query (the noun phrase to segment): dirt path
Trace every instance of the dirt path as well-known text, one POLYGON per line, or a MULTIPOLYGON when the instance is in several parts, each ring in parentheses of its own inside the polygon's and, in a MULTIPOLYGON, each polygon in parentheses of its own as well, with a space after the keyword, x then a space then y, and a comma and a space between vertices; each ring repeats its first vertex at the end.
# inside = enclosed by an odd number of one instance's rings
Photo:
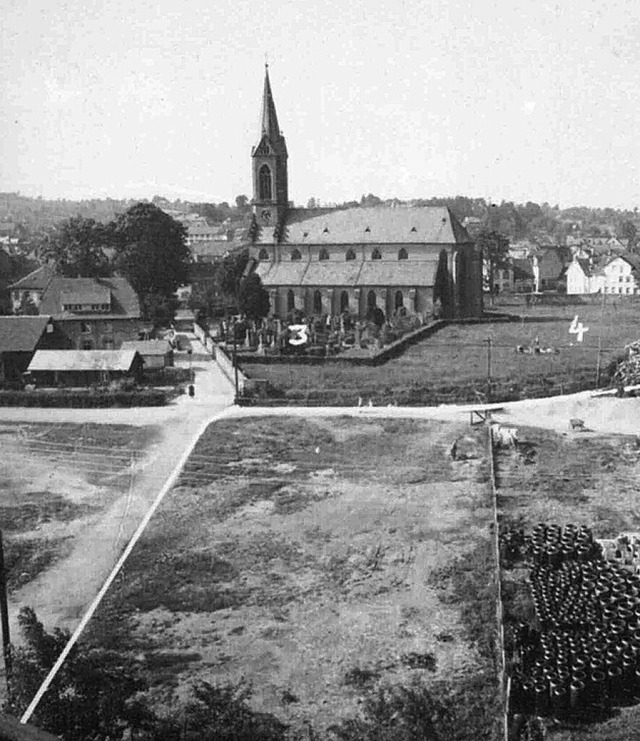
POLYGON ((86 518, 84 530, 76 537, 72 552, 11 596, 12 639, 17 637, 16 616, 22 606, 31 606, 48 629, 57 626, 73 629, 98 591, 156 496, 176 467, 185 449, 203 422, 228 407, 232 402, 229 385, 214 363, 204 363, 196 377, 196 398, 183 397, 171 407, 156 409, 68 410, 26 409, 5 409, 0 411, 13 413, 11 421, 54 422, 72 421, 78 423, 88 421, 106 423, 145 425, 158 423, 158 412, 163 413, 160 440, 150 449, 147 457, 132 478, 131 484, 122 482, 121 495, 102 514, 86 518), (77 412, 89 412, 84 417, 77 412), (53 416, 51 412, 65 413, 53 416))

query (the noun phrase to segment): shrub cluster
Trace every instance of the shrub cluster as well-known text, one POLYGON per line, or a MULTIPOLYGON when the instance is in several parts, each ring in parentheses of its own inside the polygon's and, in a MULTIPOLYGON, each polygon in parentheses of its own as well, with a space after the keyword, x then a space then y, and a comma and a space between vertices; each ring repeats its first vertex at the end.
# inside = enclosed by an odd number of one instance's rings
POLYGON ((119 407, 157 406, 164 406, 167 402, 167 395, 162 391, 154 389, 143 389, 128 391, 88 390, 69 390, 63 389, 50 391, 22 391, 18 390, 8 391, 0 391, 0 407, 19 406, 25 407, 70 408, 96 408, 119 407))

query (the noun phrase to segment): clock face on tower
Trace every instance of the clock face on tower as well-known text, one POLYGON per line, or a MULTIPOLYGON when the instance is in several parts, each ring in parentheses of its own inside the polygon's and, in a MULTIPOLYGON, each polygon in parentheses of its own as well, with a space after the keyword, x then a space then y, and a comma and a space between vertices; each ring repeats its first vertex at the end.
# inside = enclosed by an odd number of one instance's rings
POLYGON ((261 217, 264 223, 268 224, 269 222, 270 224, 271 217, 272 215, 270 210, 266 209, 263 209, 261 213, 261 217))

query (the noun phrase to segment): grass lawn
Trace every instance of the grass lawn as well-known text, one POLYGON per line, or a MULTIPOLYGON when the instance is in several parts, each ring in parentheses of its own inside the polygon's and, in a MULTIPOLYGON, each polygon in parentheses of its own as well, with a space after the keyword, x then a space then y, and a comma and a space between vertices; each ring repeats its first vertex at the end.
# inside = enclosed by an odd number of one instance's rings
POLYGON ((374 403, 427 404, 458 400, 476 401, 476 391, 486 392, 488 364, 487 339, 492 338, 491 373, 494 400, 502 400, 551 395, 595 386, 600 353, 601 383, 606 381, 606 368, 611 359, 621 352, 626 343, 640 338, 640 302, 619 300, 612 302, 609 296, 606 305, 512 307, 499 305, 495 307, 526 316, 528 321, 477 325, 452 325, 406 350, 403 355, 379 367, 367 367, 336 363, 318 366, 249 364, 243 369, 251 378, 269 379, 271 397, 297 402, 306 401, 317 403, 356 404, 359 396, 374 403), (558 354, 533 355, 516 353, 517 345, 531 346, 537 337, 542 347, 558 348, 558 354), (567 331, 575 314, 588 329, 581 344, 567 331))
POLYGON ((160 707, 169 707, 194 680, 236 684, 243 680, 253 685, 253 709, 274 714, 289 726, 295 738, 309 738, 309 724, 319 739, 334 738, 329 728, 357 717, 381 687, 425 690, 446 705, 450 718, 442 739, 498 739, 500 723, 495 647, 495 590, 491 535, 492 512, 482 429, 470 432, 468 426, 411 420, 355 420, 346 418, 225 420, 211 427, 199 442, 176 489, 160 508, 126 565, 124 573, 90 625, 90 641, 145 656, 151 697, 160 707), (447 453, 458 436, 465 436, 472 460, 454 462, 447 453))
POLYGON ((1 424, 0 429, 0 510, 9 590, 14 591, 30 581, 70 550, 74 536, 82 526, 84 519, 102 511, 119 493, 124 477, 128 477, 131 464, 142 457, 144 448, 151 442, 155 434, 146 428, 88 424, 49 425, 45 424, 1 424))
MULTIPOLYGON (((569 523, 589 526, 597 538, 613 538, 623 531, 640 531, 640 511, 637 506, 637 484, 640 473, 640 452, 636 447, 634 438, 621 436, 598 436, 591 434, 562 434, 531 428, 520 428, 519 439, 526 441, 520 453, 500 452, 497 463, 501 528, 522 528, 529 534, 537 523, 555 523, 564 527, 569 523)), ((578 729, 555 728, 548 737, 554 741, 593 741, 604 739, 608 741, 629 741, 638 737, 640 730, 640 706, 618 708, 611 720, 578 729)), ((507 620, 510 625, 515 619, 535 624, 535 615, 525 580, 528 571, 523 568, 506 568, 503 580, 507 620)))

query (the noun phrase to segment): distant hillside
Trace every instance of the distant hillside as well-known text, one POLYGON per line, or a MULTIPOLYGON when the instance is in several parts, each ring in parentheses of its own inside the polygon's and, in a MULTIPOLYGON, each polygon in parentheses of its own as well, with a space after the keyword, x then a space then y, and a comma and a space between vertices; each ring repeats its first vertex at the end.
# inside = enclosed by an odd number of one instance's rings
MULTIPOLYGON (((633 211, 602 208, 573 207, 564 209, 544 203, 529 202, 522 204, 506 201, 496 204, 487 202, 484 198, 471 198, 463 196, 441 197, 403 201, 396 199, 383 200, 371 193, 355 200, 333 205, 339 208, 358 207, 374 207, 378 205, 448 206, 461 222, 470 217, 476 224, 504 233, 510 240, 531 239, 543 242, 563 244, 569 234, 591 236, 611 234, 628 237, 633 241, 640 226, 640 216, 637 209, 633 211)), ((24 241, 49 229, 59 222, 74 216, 81 216, 106 223, 133 205, 137 200, 94 199, 77 201, 33 198, 14 193, 0 193, 0 233, 11 231, 24 241)), ((195 214, 205 218, 211 225, 224 223, 232 228, 244 223, 250 210, 249 199, 245 196, 237 196, 234 206, 227 203, 196 203, 179 200, 171 201, 155 196, 151 201, 165 210, 181 214, 195 214)), ((312 197, 306 205, 310 208, 322 206, 312 197)))

